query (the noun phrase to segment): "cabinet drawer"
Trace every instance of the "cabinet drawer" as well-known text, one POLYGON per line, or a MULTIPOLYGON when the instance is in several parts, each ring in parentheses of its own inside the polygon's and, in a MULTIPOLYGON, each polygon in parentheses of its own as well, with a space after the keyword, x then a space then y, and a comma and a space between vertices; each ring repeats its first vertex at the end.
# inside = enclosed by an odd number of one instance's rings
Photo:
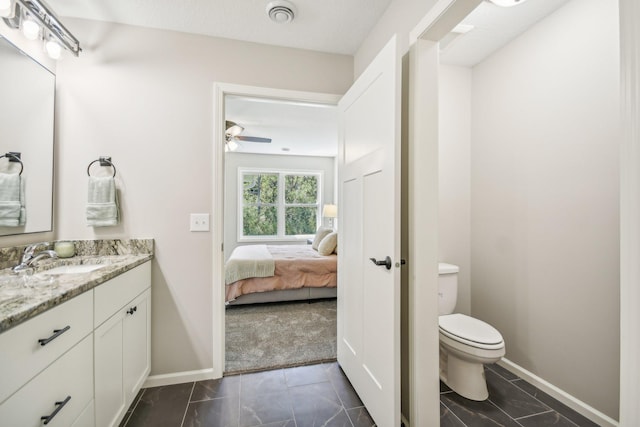
POLYGON ((92 291, 88 291, 5 332, 0 335, 0 402, 5 400, 20 387, 32 378, 92 331, 93 307, 93 296, 92 291), (43 340, 53 338, 43 346, 39 340, 43 340))
POLYGON ((115 313, 138 295, 151 286, 150 274, 151 264, 149 261, 108 281, 94 289, 95 314, 94 321, 94 328, 100 325, 115 313))
POLYGON ((51 416, 48 426, 53 427, 67 427, 80 417, 92 400, 93 390, 93 338, 89 335, 37 376, 29 382, 0 406, 0 418, 3 427, 41 427, 44 422, 41 417, 51 416), (64 405, 55 403, 67 400, 64 405))

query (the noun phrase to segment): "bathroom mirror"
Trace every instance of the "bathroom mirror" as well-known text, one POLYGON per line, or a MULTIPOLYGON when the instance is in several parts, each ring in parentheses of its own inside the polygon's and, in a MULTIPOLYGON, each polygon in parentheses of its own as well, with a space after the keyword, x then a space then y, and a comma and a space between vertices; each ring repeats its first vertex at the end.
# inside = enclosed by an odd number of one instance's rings
MULTIPOLYGON (((19 173, 22 167, 21 178, 24 190, 24 225, 0 225, 0 236, 52 231, 53 176, 55 79, 53 73, 4 38, 0 36, 0 133, 0 156, 13 152, 20 153, 21 164, 15 161, 9 161, 10 156, 0 157, 0 172, 7 174, 19 173)), ((10 199, 5 188, 0 190, 0 198, 10 199)))

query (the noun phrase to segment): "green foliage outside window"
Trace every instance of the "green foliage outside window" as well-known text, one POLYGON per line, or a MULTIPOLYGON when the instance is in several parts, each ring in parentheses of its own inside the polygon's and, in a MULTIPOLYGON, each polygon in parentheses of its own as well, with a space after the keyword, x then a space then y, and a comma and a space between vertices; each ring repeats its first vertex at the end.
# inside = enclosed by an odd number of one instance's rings
POLYGON ((314 233, 318 224, 318 220, 320 176, 316 174, 258 173, 248 172, 242 174, 243 216, 242 232, 244 237, 257 236, 278 236, 278 219, 284 222, 284 236, 310 235, 314 233))

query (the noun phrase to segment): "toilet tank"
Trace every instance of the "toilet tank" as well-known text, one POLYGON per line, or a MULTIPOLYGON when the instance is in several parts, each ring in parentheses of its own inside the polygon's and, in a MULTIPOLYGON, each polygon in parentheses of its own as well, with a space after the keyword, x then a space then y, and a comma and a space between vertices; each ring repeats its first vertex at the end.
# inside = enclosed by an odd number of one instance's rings
POLYGON ((455 265, 444 263, 438 263, 439 271, 438 284, 439 306, 439 315, 452 314, 456 306, 457 298, 458 277, 459 267, 455 265))

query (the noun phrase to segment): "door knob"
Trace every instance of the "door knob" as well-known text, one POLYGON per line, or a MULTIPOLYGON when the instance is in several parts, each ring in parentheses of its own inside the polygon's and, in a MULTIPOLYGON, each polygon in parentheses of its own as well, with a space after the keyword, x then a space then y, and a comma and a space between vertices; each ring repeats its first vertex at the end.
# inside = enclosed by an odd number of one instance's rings
POLYGON ((385 256, 387 257, 383 260, 377 260, 374 258, 370 258, 370 259, 375 265, 380 266, 385 266, 387 270, 390 270, 392 267, 392 261, 390 257, 389 256, 385 256))

